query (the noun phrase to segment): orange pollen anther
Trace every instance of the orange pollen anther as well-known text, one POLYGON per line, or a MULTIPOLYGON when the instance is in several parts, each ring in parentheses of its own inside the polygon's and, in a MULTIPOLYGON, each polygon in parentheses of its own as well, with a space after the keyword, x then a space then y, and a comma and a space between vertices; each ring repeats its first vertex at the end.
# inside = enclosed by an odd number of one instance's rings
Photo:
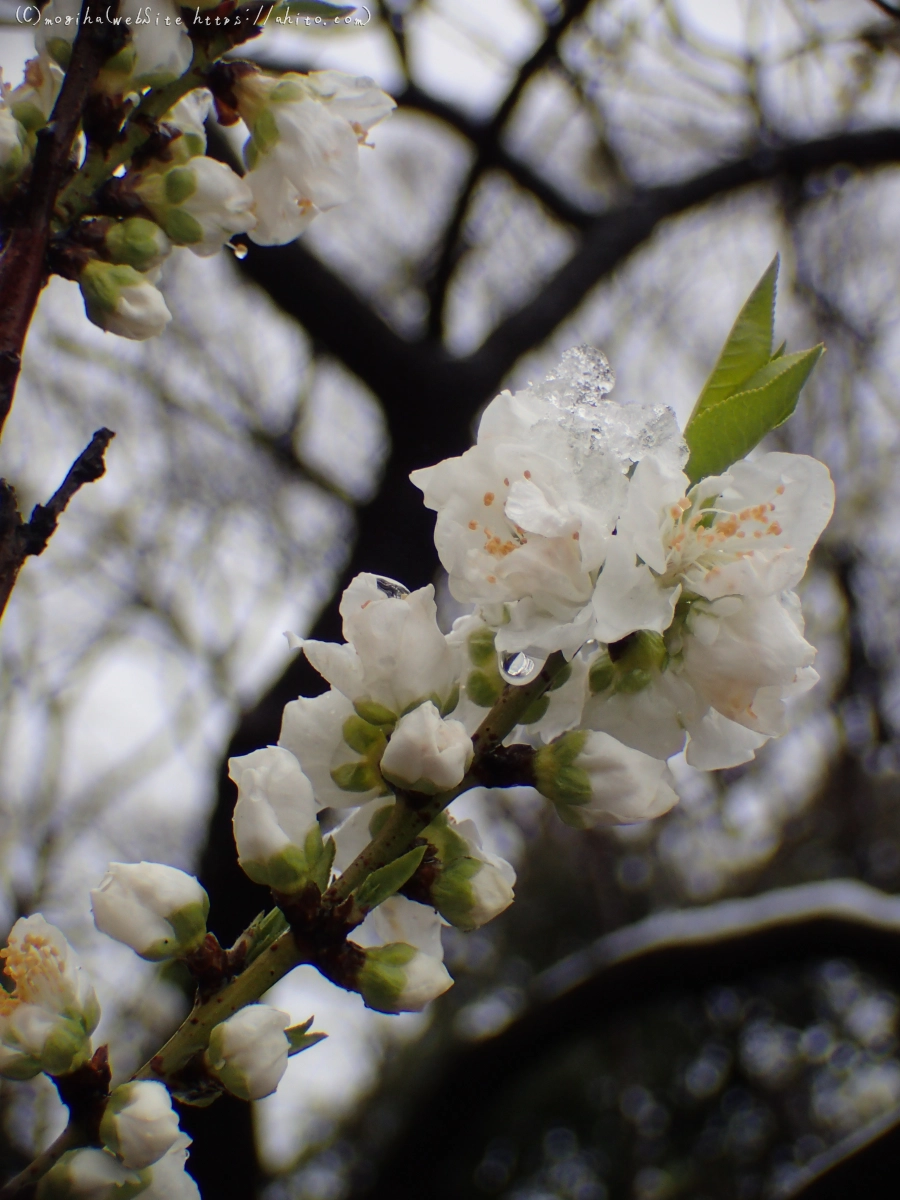
POLYGON ((477 530, 479 524, 473 520, 468 523, 468 528, 473 531, 477 530))
POLYGON ((484 494, 483 501, 485 506, 490 506, 493 502, 495 498, 495 494, 492 492, 487 492, 484 494))
POLYGON ((529 470, 525 470, 523 474, 525 478, 530 480, 531 478, 531 473, 529 470))

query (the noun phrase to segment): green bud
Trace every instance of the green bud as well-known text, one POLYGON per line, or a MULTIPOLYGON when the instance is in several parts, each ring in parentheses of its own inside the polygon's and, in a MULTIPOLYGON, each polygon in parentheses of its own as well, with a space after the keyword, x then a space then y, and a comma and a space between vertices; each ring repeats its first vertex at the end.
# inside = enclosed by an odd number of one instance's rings
POLYGON ((129 265, 141 273, 157 267, 170 253, 171 245, 164 231, 154 222, 141 217, 133 217, 116 223, 106 232, 105 243, 108 257, 113 263, 129 265))
POLYGON ((366 950, 364 961, 357 976, 356 985, 367 1006, 376 1011, 392 1013, 397 1011, 397 1003, 405 988, 407 976, 404 968, 417 954, 414 948, 404 943, 392 943, 387 945, 366 950))
POLYGON ((485 864, 469 855, 457 858, 442 870, 431 887, 430 896, 436 910, 453 926, 466 930, 477 928, 471 921, 471 915, 476 899, 471 883, 485 864))
POLYGON ((137 1170, 126 1168, 109 1152, 95 1147, 82 1147, 67 1151, 41 1179, 37 1189, 37 1200, 84 1200, 87 1196, 101 1200, 131 1200, 149 1188, 152 1181, 152 1168, 137 1170))

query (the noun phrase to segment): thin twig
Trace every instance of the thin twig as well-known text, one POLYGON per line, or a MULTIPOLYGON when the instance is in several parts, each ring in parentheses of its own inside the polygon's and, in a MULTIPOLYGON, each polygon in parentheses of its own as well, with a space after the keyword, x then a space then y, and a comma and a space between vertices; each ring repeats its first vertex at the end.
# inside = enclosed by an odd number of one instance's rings
POLYGON ((11 408, 21 365, 22 350, 41 289, 46 281, 46 253, 49 242, 51 219, 60 188, 70 167, 71 152, 86 102, 101 67, 122 41, 126 32, 110 20, 117 14, 119 0, 111 0, 99 21, 89 20, 91 0, 83 0, 78 30, 73 47, 71 61, 48 124, 37 134, 37 143, 30 181, 0 260, 0 433, 11 408))
POLYGON ((95 432, 90 443, 74 462, 63 482, 46 505, 36 505, 28 522, 23 522, 18 509, 14 487, 0 479, 0 618, 3 613, 22 566, 27 556, 40 556, 57 527, 59 518, 77 491, 85 484, 101 478, 106 470, 104 453, 115 434, 105 427, 95 432))

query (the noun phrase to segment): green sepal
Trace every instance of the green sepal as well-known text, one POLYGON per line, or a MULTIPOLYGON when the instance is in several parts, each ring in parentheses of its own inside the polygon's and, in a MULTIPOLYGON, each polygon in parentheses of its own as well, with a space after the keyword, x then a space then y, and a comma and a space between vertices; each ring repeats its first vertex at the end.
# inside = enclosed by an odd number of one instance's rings
POLYGON ((496 662, 495 639, 495 633, 486 625, 470 633, 468 640, 468 654, 473 665, 477 667, 486 667, 496 662))
POLYGON ((595 695, 605 691, 613 684, 616 675, 615 666, 606 651, 601 651, 593 661, 588 671, 588 680, 590 692, 595 695))
POLYGON ((164 178, 164 187, 166 200, 172 205, 180 205, 194 194, 197 185, 194 171, 190 168, 184 167, 178 167, 167 172, 164 178))
POLYGON ((365 761, 344 763, 330 771, 331 778, 338 787, 346 791, 360 793, 376 789, 383 789, 383 780, 377 766, 365 761))
POLYGON ((381 1012, 392 1013, 396 1011, 396 1003, 406 986, 407 978, 405 967, 417 954, 415 948, 405 943, 391 943, 384 946, 367 949, 356 980, 356 986, 368 1007, 381 1012))
POLYGON ((204 236, 203 229, 199 222, 190 214, 181 209, 173 208, 164 214, 161 226, 172 242, 181 245, 191 245, 202 241, 204 236))
POLYGON ((171 950, 173 956, 193 949, 203 941, 207 931, 206 922, 209 910, 209 901, 206 895, 204 901, 188 905, 168 915, 167 920, 172 927, 177 943, 171 950))
POLYGON ((361 718, 373 725, 387 727, 392 730, 398 719, 397 714, 380 703, 369 700, 359 700, 354 703, 354 709, 361 718))
POLYGON ((519 719, 519 724, 526 725, 535 723, 543 718, 548 710, 550 702, 550 698, 547 694, 543 694, 532 701, 526 709, 519 719))
POLYGON ((310 1017, 306 1022, 286 1028, 284 1032, 289 1042, 289 1049, 288 1053, 290 1057, 307 1049, 329 1036, 323 1032, 308 1033, 314 1019, 310 1017))
POLYGON ((464 855, 456 858, 440 872, 431 887, 430 894, 431 901, 440 915, 452 925, 465 931, 469 931, 476 927, 472 924, 471 915, 475 900, 470 881, 481 871, 485 863, 468 855, 464 855))
POLYGON ((378 761, 386 748, 387 742, 383 729, 354 714, 346 719, 342 728, 343 739, 348 746, 358 753, 365 755, 367 759, 378 761))
POLYGON ((107 255, 113 263, 129 265, 139 272, 144 272, 153 267, 166 255, 159 246, 160 230, 156 223, 141 217, 132 217, 125 220, 116 222, 107 230, 104 241, 107 255))
POLYGON ((275 118, 270 108, 266 107, 261 112, 253 126, 253 141, 258 153, 265 153, 278 143, 280 136, 275 118))
POLYGON ((572 674, 572 664, 570 662, 564 664, 554 677, 547 689, 548 692, 554 692, 568 682, 572 674))
POLYGON ((585 804, 591 797, 590 781, 586 771, 574 765, 587 740, 587 731, 579 730, 565 733, 546 746, 539 748, 534 755, 533 764, 536 789, 545 797, 558 804, 585 804))
POLYGON ((629 694, 636 694, 650 686, 653 681, 653 674, 644 668, 639 667, 624 671, 617 676, 614 687, 614 693, 629 694))
POLYGON ((432 698, 442 718, 445 718, 453 712, 458 705, 460 697, 460 689, 457 683, 451 690, 442 702, 435 696, 432 698))
POLYGON ((63 38, 51 37, 46 40, 46 50, 49 55, 64 71, 68 69, 69 63, 71 59, 72 49, 72 43, 63 38))
POLYGON ((502 678, 495 667, 493 672, 479 669, 471 671, 466 680, 466 693, 473 703, 480 707, 491 708, 503 692, 503 683, 502 678))
POLYGON ((703 411, 738 391, 743 383, 770 361, 773 335, 776 287, 781 256, 776 255, 742 308, 728 336, 717 361, 698 398, 685 429, 686 438, 691 425, 703 411))
POLYGON ((357 889, 355 896, 358 907, 367 910, 373 909, 398 892, 409 880, 420 864, 426 852, 427 847, 423 845, 409 851, 385 866, 378 869, 370 874, 357 889))
POLYGON ((691 453, 685 470, 692 482, 721 473, 752 450, 765 435, 788 419, 795 409, 800 392, 825 349, 822 343, 812 349, 782 356, 768 363, 746 380, 740 391, 707 407, 691 420, 684 433, 691 453))

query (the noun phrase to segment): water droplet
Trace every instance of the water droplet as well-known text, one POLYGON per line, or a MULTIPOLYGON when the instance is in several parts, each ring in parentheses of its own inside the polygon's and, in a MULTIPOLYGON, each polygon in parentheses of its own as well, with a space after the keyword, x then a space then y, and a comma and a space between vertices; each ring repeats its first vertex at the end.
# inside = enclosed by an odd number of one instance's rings
POLYGON ((505 681, 513 685, 519 686, 529 683, 538 675, 544 664, 544 659, 537 660, 523 652, 514 652, 501 655, 500 663, 500 672, 505 681))
POLYGON ((376 583, 379 590, 387 597, 393 599, 404 598, 410 594, 410 590, 398 582, 386 577, 376 576, 376 583))
POLYGON ((242 260, 246 258, 248 254, 248 248, 245 244, 229 242, 226 244, 232 251, 238 260, 242 260))
POLYGON ((595 639, 588 639, 582 646, 579 652, 582 658, 586 661, 599 649, 599 642, 595 639))

